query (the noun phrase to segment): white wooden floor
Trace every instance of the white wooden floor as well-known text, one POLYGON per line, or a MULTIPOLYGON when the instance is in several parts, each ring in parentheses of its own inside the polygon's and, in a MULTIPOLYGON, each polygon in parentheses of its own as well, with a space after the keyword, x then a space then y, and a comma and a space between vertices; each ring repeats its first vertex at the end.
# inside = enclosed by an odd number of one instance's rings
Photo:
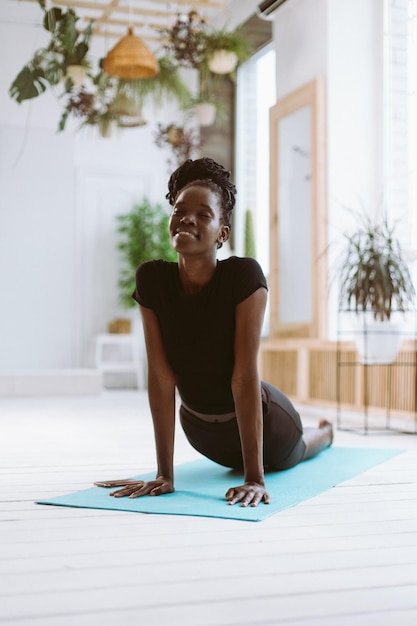
MULTIPOLYGON (((197 626, 290 624, 294 626, 391 626, 417 624, 417 436, 396 434, 362 435, 336 431, 335 445, 402 447, 405 453, 319 496, 260 523, 174 516, 160 516, 42 506, 32 504, 37 499, 90 486, 94 480, 123 477, 154 468, 152 433, 145 392, 113 391, 96 398, 0 398, 0 478, 1 482, 0 543, 0 623, 21 626, 163 626, 197 626)), ((198 458, 178 431, 177 462, 198 458)))

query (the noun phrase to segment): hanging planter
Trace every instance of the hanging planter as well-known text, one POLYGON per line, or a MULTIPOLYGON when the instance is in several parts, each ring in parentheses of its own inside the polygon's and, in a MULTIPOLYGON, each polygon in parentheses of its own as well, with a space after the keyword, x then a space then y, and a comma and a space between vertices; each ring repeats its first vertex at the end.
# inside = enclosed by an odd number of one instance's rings
POLYGON ((208 27, 204 32, 202 36, 205 50, 204 60, 206 65, 212 73, 219 74, 232 74, 235 70, 238 64, 243 62, 249 59, 252 51, 250 44, 241 30, 228 31, 225 28, 218 30, 208 27))
POLYGON ((203 127, 210 126, 214 123, 216 116, 216 108, 215 104, 208 102, 203 102, 195 105, 195 110, 199 125, 203 127))
POLYGON ((166 131, 167 141, 173 146, 178 146, 181 142, 183 138, 184 134, 184 129, 178 126, 172 124, 167 127, 166 131))
POLYGON ((69 79, 73 84, 75 88, 81 88, 83 84, 87 74, 87 67, 84 65, 73 64, 67 66, 66 71, 65 80, 69 79))
POLYGON ((218 50, 211 55, 208 60, 208 66, 211 72, 218 74, 227 74, 232 72, 236 69, 238 62, 238 58, 235 52, 226 50, 218 50))
POLYGON ((141 111, 139 111, 134 115, 131 114, 127 115, 120 115, 118 118, 118 126, 122 128, 133 128, 145 126, 148 122, 143 116, 141 111))
POLYGON ((133 32, 133 28, 129 26, 127 35, 120 39, 103 60, 103 70, 109 75, 123 79, 143 79, 153 77, 159 72, 159 67, 156 58, 146 44, 137 36, 133 32))
POLYGON ((134 96, 134 95, 123 91, 119 91, 116 96, 111 106, 111 110, 117 121, 119 127, 130 128, 144 126, 147 122, 143 117, 141 104, 134 96))

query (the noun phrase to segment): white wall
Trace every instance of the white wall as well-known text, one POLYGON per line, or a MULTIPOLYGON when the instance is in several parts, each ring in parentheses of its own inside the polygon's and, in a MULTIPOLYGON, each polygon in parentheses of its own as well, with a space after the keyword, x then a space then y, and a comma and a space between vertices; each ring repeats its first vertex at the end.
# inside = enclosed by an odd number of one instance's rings
MULTIPOLYGON (((67 131, 56 133, 61 108, 55 96, 49 92, 19 105, 8 96, 8 89, 15 76, 46 39, 40 24, 41 13, 37 5, 9 1, 0 5, 0 57, 9 61, 6 67, 3 63, 0 79, 0 291, 2 300, 0 312, 0 370, 47 369, 92 366, 92 342, 95 333, 105 332, 109 321, 125 312, 118 303, 117 282, 116 215, 128 211, 145 193, 151 200, 164 202, 168 174, 168 153, 155 146, 154 137, 157 122, 167 123, 181 118, 175 106, 169 105, 157 113, 150 108, 144 112, 149 125, 135 129, 121 129, 110 139, 101 139, 96 128, 86 128, 76 132, 77 124, 70 124, 67 131)), ((99 38, 93 51, 97 59, 103 55, 104 40, 99 38)), ((196 79, 192 72, 188 77, 192 86, 196 79)))
POLYGON ((277 95, 278 100, 319 75, 326 77, 326 124, 328 240, 330 244, 328 265, 330 286, 328 306, 329 338, 335 338, 337 307, 332 270, 339 250, 337 243, 352 220, 342 205, 347 205, 360 212, 365 208, 369 213, 375 210, 382 193, 382 45, 380 32, 382 21, 382 0, 288 0, 273 15, 276 53, 277 95))
POLYGON ((327 21, 327 0, 287 0, 273 15, 274 38, 276 50, 277 99, 280 99, 317 76, 326 74, 326 67, 327 47, 326 43, 327 21))
POLYGON ((327 102, 327 149, 328 211, 329 269, 330 285, 328 309, 329 313, 329 337, 335 339, 337 327, 336 312, 338 307, 336 273, 329 268, 337 267, 342 234, 357 224, 358 218, 353 216, 346 207, 358 213, 366 213, 374 218, 381 209, 382 197, 384 189, 383 176, 383 134, 382 51, 383 3, 378 0, 328 0, 328 17, 327 102))
MULTIPOLYGON (((38 6, 9 0, 0 4, 0 56, 10 62, 2 65, 0 80, 0 291, 2 297, 0 335, 0 369, 54 368, 83 366, 91 364, 90 349, 93 334, 106 330, 106 323, 121 312, 116 298, 117 256, 115 248, 115 214, 128 210, 134 200, 146 193, 151 199, 163 201, 168 177, 167 154, 153 144, 156 121, 171 122, 178 113, 173 107, 159 112, 145 111, 150 124, 142 128, 125 130, 110 139, 101 139, 94 128, 56 134, 60 107, 51 93, 18 105, 7 96, 8 87, 19 70, 42 43, 43 29, 35 24, 40 12, 38 6)), ((273 16, 274 39, 276 47, 277 98, 281 98, 319 74, 325 76, 327 87, 327 168, 329 241, 333 240, 343 215, 340 203, 351 204, 358 195, 368 207, 373 207, 381 186, 380 140, 381 118, 377 104, 380 76, 380 60, 377 54, 380 0, 288 0, 273 16)), ((233 27, 256 10, 258 0, 230 0, 218 21, 233 27)), ((331 297, 329 301, 329 318, 335 320, 336 303, 331 297)), ((103 54, 104 40, 95 42, 97 58, 103 54)))

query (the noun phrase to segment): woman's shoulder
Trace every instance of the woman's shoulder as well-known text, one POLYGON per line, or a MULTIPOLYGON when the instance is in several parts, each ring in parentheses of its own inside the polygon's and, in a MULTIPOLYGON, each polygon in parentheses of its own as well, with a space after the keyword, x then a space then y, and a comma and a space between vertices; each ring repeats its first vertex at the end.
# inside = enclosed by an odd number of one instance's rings
POLYGON ((260 287, 268 288, 266 278, 260 265, 255 259, 248 257, 242 257, 232 256, 222 261, 222 268, 223 284, 227 285, 234 302, 237 304, 244 300, 260 287))
POLYGON ((138 267, 136 271, 136 275, 142 277, 161 275, 172 272, 177 266, 177 262, 172 262, 166 261, 162 259, 158 259, 154 260, 149 260, 141 263, 138 267))
POLYGON ((256 259, 249 257, 245 257, 231 256, 226 259, 219 261, 219 264, 223 265, 225 269, 231 272, 239 271, 240 272, 244 271, 249 272, 259 272, 263 273, 260 265, 256 259))

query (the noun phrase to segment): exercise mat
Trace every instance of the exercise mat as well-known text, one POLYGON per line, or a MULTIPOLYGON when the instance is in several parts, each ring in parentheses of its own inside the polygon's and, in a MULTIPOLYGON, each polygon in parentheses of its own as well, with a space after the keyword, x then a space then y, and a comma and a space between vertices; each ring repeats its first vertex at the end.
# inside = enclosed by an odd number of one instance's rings
MULTIPOLYGON (((229 506, 224 497, 228 488, 243 483, 242 473, 216 464, 204 458, 177 466, 175 470, 175 493, 158 496, 146 496, 134 499, 113 497, 108 494, 116 489, 94 487, 38 501, 37 504, 53 505, 84 508, 117 510, 144 513, 212 517, 249 521, 261 521, 283 510, 294 506, 362 473, 402 452, 397 449, 330 447, 312 459, 303 462, 287 471, 266 473, 266 482, 271 501, 268 506, 262 503, 255 507, 242 507, 238 505, 229 506)), ((156 477, 153 472, 133 477, 147 481, 156 477)), ((97 480, 111 479, 111 476, 97 476, 97 480)))

